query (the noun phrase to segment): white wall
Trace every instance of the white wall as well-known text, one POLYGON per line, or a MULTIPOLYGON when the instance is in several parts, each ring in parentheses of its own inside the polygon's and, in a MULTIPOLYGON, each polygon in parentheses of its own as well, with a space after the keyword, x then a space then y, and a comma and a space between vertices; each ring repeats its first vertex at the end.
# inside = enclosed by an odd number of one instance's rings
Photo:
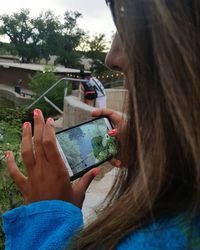
MULTIPOLYGON (((81 101, 80 100, 77 96, 66 96, 64 100, 64 107, 63 126, 64 128, 69 127, 74 125, 85 121, 91 119, 91 117, 90 112, 96 108, 87 105, 81 101)), ((106 90, 107 100, 107 107, 111 109, 115 110, 119 112, 123 112, 124 108, 124 105, 127 105, 127 90, 123 89, 108 89, 106 90)))

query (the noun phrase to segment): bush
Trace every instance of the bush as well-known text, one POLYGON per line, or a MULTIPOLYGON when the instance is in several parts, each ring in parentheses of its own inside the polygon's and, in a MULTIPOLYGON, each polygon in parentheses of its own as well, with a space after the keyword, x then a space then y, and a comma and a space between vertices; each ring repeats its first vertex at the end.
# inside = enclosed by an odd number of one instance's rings
MULTIPOLYGON (((20 109, 0 108, 0 160, 4 155, 6 150, 10 150, 14 152, 16 162, 21 171, 25 172, 24 166, 23 166, 20 153, 21 131, 23 116, 24 118, 24 111, 20 109)), ((6 165, 5 161, 0 161, 0 176, 1 180, 0 185, 0 201, 1 199, 0 208, 1 215, 2 213, 11 209, 17 207, 23 203, 21 195, 19 191, 9 176, 7 172, 6 165)), ((0 233, 0 249, 4 249, 4 235, 1 226, 0 233)))
MULTIPOLYGON (((56 82, 59 78, 55 73, 51 71, 48 71, 44 73, 38 72, 32 77, 30 77, 30 81, 29 85, 31 89, 35 95, 35 99, 39 97, 42 94, 56 82)), ((63 82, 62 82, 47 94, 46 97, 62 110, 63 110, 63 104, 65 87, 65 83, 63 82)), ((53 116, 57 114, 58 112, 49 104, 42 99, 32 108, 40 108, 42 111, 45 117, 48 116, 53 116)), ((72 88, 68 86, 70 90, 72 88)))

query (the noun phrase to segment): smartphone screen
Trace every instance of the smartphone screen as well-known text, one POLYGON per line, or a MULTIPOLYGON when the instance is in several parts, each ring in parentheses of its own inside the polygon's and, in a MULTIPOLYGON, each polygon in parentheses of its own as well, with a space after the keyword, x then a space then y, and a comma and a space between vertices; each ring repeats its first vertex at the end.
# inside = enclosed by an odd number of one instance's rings
POLYGON ((92 168, 97 166, 106 161, 112 158, 117 152, 117 147, 116 138, 108 136, 108 131, 112 129, 112 125, 107 117, 101 117, 78 125, 74 127, 61 131, 57 132, 56 136, 58 145, 58 148, 65 163, 68 169, 71 181, 81 176, 86 172, 92 168))

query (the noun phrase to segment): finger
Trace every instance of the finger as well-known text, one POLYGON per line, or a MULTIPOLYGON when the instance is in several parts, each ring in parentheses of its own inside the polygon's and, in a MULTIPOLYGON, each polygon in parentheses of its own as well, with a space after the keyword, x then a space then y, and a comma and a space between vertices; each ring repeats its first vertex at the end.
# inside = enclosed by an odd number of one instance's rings
POLYGON ((85 193, 87 190, 92 181, 100 172, 100 168, 95 168, 91 170, 81 177, 77 183, 73 186, 73 190, 74 188, 81 193, 85 193))
POLYGON ((113 159, 109 160, 110 164, 114 166, 115 167, 120 168, 122 164, 121 161, 115 158, 111 158, 113 159))
POLYGON ((118 130, 116 129, 111 129, 113 130, 108 131, 108 135, 112 137, 116 136, 118 134, 118 130))
POLYGON ((57 146, 55 132, 53 125, 54 122, 52 118, 48 118, 44 128, 43 139, 43 146, 45 153, 47 161, 52 163, 53 166, 57 166, 58 164, 64 167, 65 169, 65 166, 57 146))
POLYGON ((114 124, 112 125, 117 125, 121 120, 122 119, 120 115, 117 112, 110 109, 104 108, 100 109, 97 109, 91 112, 91 115, 94 117, 105 116, 109 117, 111 121, 114 124))
POLYGON ((29 122, 25 122, 23 125, 22 143, 21 148, 21 152, 23 161, 28 171, 29 173, 33 167, 35 163, 35 159, 33 151, 32 138, 32 133, 31 124, 29 122))
POLYGON ((41 110, 37 109, 35 109, 34 112, 34 148, 35 156, 36 160, 39 160, 45 157, 44 151, 42 143, 42 139, 44 126, 44 119, 41 110))
POLYGON ((11 151, 7 151, 6 154, 7 161, 7 165, 8 171, 11 177, 22 193, 24 193, 26 189, 26 185, 27 179, 21 172, 18 168, 15 162, 13 155, 11 151))

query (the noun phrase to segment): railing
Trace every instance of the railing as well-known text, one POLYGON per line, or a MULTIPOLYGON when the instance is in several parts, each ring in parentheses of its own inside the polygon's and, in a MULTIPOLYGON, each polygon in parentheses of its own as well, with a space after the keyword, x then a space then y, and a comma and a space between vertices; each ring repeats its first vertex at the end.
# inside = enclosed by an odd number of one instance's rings
MULTIPOLYGON (((28 110, 32 107, 39 101, 42 99, 43 99, 55 109, 60 113, 63 114, 63 111, 58 107, 50 100, 45 96, 58 85, 62 82, 64 81, 66 86, 65 89, 64 93, 64 97, 66 96, 67 90, 67 86, 69 81, 78 82, 87 82, 87 80, 80 79, 68 78, 61 78, 56 82, 41 95, 31 104, 27 107, 27 111, 28 110)), ((104 84, 105 87, 109 85, 117 84, 122 83, 124 82, 120 80, 118 81, 111 82, 107 84, 104 84)))
POLYGON ((123 86, 124 84, 124 80, 115 80, 117 81, 107 82, 109 83, 104 83, 104 87, 107 88, 111 88, 109 87, 113 88, 111 87, 123 86))
POLYGON ((63 111, 58 107, 50 100, 46 97, 47 94, 62 82, 65 81, 65 85, 66 85, 64 93, 64 97, 66 96, 67 90, 67 86, 69 81, 80 82, 80 81, 82 82, 86 82, 86 80, 70 78, 62 78, 60 79, 56 82, 41 95, 31 104, 27 107, 27 111, 28 110, 32 107, 39 101, 43 98, 47 103, 48 103, 55 109, 60 113, 63 114, 63 111))

